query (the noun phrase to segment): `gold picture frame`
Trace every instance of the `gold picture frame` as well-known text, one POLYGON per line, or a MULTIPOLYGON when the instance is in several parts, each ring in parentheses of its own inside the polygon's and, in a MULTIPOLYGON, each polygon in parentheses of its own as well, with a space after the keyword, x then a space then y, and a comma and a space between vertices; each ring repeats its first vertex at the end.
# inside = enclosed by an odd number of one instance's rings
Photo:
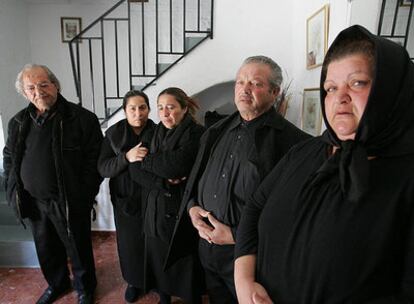
POLYGON ((320 88, 306 88, 303 93, 302 114, 301 126, 302 130, 314 136, 320 135, 322 123, 322 115, 320 99, 320 88))
MULTIPOLYGON (((71 41, 74 37, 80 33, 82 28, 82 21, 80 17, 61 17, 61 32, 62 42, 67 42, 71 41)), ((81 42, 81 40, 78 41, 81 42)))
POLYGON ((306 69, 312 69, 322 65, 324 57, 327 51, 328 37, 329 11, 329 5, 325 5, 311 16, 307 19, 306 42, 306 69))

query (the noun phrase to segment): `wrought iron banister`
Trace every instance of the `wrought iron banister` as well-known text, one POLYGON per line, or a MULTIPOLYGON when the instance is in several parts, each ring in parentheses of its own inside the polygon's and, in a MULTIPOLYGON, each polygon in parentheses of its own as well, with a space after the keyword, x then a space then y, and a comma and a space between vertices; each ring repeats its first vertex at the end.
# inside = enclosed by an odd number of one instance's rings
POLYGON ((122 102, 122 97, 126 91, 133 88, 144 90, 172 68, 178 62, 198 45, 207 39, 213 39, 213 0, 151 0, 132 3, 127 0, 120 0, 106 12, 85 28, 69 42, 69 51, 77 95, 80 104, 96 113, 103 123, 110 118, 120 109, 122 102))
POLYGON ((407 0, 382 0, 381 9, 378 25, 378 35, 389 39, 405 47, 409 53, 412 60, 414 61, 414 22, 412 16, 413 16, 414 2, 407 0))

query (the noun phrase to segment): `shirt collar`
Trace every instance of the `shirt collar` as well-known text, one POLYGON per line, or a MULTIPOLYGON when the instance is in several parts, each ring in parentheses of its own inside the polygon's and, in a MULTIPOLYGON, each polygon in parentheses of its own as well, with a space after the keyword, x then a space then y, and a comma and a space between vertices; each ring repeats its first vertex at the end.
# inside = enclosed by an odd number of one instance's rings
POLYGON ((236 115, 229 125, 229 130, 231 130, 239 126, 243 126, 250 130, 254 130, 260 128, 268 119, 273 109, 273 107, 272 106, 269 110, 257 117, 252 120, 248 121, 244 120, 240 115, 236 115))
POLYGON ((47 110, 43 113, 38 113, 37 108, 31 103, 30 103, 28 108, 31 119, 39 126, 40 126, 44 125, 47 120, 53 117, 56 112, 58 101, 56 101, 56 103, 48 110, 47 110))

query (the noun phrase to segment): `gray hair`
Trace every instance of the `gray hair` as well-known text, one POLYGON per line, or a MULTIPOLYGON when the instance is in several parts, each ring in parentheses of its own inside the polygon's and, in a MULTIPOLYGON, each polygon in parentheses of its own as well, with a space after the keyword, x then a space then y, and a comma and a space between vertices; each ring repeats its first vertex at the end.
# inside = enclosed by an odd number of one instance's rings
POLYGON ((59 81, 55 75, 48 67, 44 65, 32 64, 26 64, 23 68, 18 74, 16 78, 15 87, 18 93, 24 96, 25 96, 24 92, 23 83, 23 76, 25 72, 31 69, 36 68, 40 68, 44 70, 47 74, 50 81, 51 82, 56 86, 59 94, 61 90, 61 86, 59 81))
POLYGON ((246 58, 243 62, 242 66, 252 63, 264 64, 268 66, 270 68, 271 72, 270 76, 268 80, 270 85, 273 89, 280 89, 283 79, 282 71, 279 65, 274 61, 270 58, 262 55, 257 55, 259 56, 253 56, 246 58))

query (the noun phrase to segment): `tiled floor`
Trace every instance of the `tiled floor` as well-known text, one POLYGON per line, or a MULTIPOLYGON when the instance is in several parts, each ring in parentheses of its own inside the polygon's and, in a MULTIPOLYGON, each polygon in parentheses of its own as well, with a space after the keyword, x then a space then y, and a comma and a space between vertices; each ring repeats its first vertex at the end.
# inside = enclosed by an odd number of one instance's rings
MULTIPOLYGON (((97 289, 95 295, 96 303, 105 304, 110 304, 125 303, 124 294, 125 284, 121 276, 116 249, 115 232, 93 232, 93 239, 94 251, 98 283, 97 289)), ((34 304, 47 286, 39 268, 0 268, 0 304, 34 304)), ((76 291, 72 291, 54 303, 67 304, 77 303, 76 291)), ((135 303, 146 304, 158 303, 158 296, 154 293, 150 293, 135 303)), ((175 299, 174 303, 180 303, 179 299, 175 299)))

